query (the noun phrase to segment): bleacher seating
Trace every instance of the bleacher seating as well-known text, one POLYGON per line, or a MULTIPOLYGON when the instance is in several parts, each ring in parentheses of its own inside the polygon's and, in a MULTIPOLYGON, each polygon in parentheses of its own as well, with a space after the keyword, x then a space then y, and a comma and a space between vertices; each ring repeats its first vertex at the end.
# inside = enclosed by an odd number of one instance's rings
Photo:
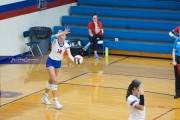
POLYGON ((130 7, 147 8, 151 8, 155 9, 153 8, 160 9, 167 9, 171 10, 169 9, 179 10, 180 8, 180 7, 178 3, 180 1, 176 0, 165 0, 167 1, 163 0, 162 1, 156 0, 89 0, 91 1, 85 0, 78 0, 78 4, 81 5, 94 5, 98 6, 99 5, 104 6, 108 6, 125 7, 130 7))
MULTIPOLYGON (((141 41, 127 41, 121 40, 117 42, 111 41, 104 39, 106 40, 103 40, 107 42, 104 42, 104 46, 110 48, 108 49, 122 50, 137 51, 144 52, 148 52, 165 53, 171 53, 172 51, 172 46, 171 44, 167 44, 153 43, 141 41)), ((86 28, 82 28, 70 27, 71 29, 71 35, 74 36, 88 36, 88 34, 86 28)), ((57 33, 59 29, 63 29, 62 30, 66 27, 62 26, 54 26, 53 32, 56 33, 57 33)), ((85 39, 86 38, 81 38, 81 40, 83 44, 87 44, 88 43, 88 39, 87 38, 85 39)), ((107 32, 106 30, 105 32, 107 32)), ((112 35, 111 33, 110 35, 112 35)))
MULTIPOLYGON (((105 29, 104 32, 105 32, 104 37, 107 38, 113 38, 118 37, 119 39, 132 40, 150 41, 163 42, 171 42, 173 41, 172 38, 169 37, 167 32, 160 32, 162 33, 158 32, 159 33, 155 32, 152 32, 140 30, 130 30, 132 31, 124 30, 117 30, 105 29)), ((71 35, 74 36, 80 36, 87 37, 88 35, 87 28, 81 27, 66 26, 69 27, 71 30, 71 35)), ((62 26, 54 26, 54 31, 58 31, 56 30, 61 29, 63 30, 66 27, 62 26)))
POLYGON ((120 17, 137 18, 155 19, 168 20, 180 20, 179 11, 168 10, 151 9, 133 8, 111 8, 113 7, 109 8, 96 7, 88 6, 71 6, 70 9, 71 15, 91 15, 95 12, 97 12, 99 16, 114 17, 120 17))
MULTIPOLYGON (((172 30, 170 29, 174 28, 179 25, 180 22, 165 21, 153 20, 147 20, 137 19, 133 19, 115 18, 99 18, 99 20, 103 23, 103 27, 109 27, 120 28, 135 29, 156 30, 161 30, 166 32, 167 31, 172 30)), ((89 21, 90 21, 90 17, 84 16, 62 16, 62 24, 65 25, 82 25, 86 26, 89 21)))
POLYGON ((78 0, 78 6, 70 6, 70 12, 71 16, 62 16, 61 22, 63 26, 54 26, 54 32, 60 29, 64 29, 64 26, 70 27, 71 31, 70 37, 79 37, 85 45, 88 41, 88 34, 87 25, 91 20, 91 16, 95 11, 99 16, 99 20, 103 23, 104 33, 104 46, 109 48, 111 50, 120 50, 140 52, 159 53, 167 54, 171 54, 173 45, 174 39, 169 36, 168 32, 180 24, 179 19, 180 21, 179 11, 180 13, 180 4, 175 0, 172 1, 168 0, 114 0, 89 0, 91 1, 83 0, 78 0), (115 36, 119 38, 118 42, 114 41, 115 36))

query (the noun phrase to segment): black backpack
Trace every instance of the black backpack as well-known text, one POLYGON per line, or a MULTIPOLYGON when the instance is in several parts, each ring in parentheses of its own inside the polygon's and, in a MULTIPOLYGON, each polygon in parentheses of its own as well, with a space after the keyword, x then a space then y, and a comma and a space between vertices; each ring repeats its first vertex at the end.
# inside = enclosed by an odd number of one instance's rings
POLYGON ((70 48, 72 56, 80 55, 83 56, 87 55, 87 51, 85 51, 82 49, 84 46, 80 39, 73 39, 71 40, 70 40, 67 42, 70 46, 72 48, 70 48))

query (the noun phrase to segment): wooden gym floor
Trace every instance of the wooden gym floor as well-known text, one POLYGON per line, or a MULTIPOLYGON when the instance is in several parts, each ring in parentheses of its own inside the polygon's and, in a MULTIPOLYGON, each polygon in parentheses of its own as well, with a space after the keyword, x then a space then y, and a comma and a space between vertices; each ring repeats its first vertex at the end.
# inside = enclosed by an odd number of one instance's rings
MULTIPOLYGON (((129 115, 129 110, 125 98, 128 83, 135 79, 142 80, 145 92, 146 114, 147 120, 180 120, 180 99, 174 99, 174 77, 173 66, 169 64, 172 60, 164 59, 147 58, 126 56, 117 56, 111 55, 108 57, 102 58, 99 60, 95 60, 92 55, 91 58, 85 56, 83 64, 79 66, 73 64, 65 55, 63 63, 58 75, 58 99, 63 106, 62 110, 57 110, 53 108, 53 104, 49 105, 42 104, 41 100, 48 77, 48 74, 45 65, 46 57, 45 55, 40 64, 22 64, 0 65, 0 89, 2 94, 0 100, 0 120, 127 120, 129 115)), ((49 100, 53 103, 51 91, 49 95, 49 100)))

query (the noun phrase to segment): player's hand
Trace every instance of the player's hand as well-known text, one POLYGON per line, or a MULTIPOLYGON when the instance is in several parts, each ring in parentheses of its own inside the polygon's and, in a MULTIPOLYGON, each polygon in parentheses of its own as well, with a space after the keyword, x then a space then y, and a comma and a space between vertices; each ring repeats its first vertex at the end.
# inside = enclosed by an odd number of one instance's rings
POLYGON ((66 34, 70 33, 70 29, 67 27, 66 29, 65 27, 64 34, 66 34))
POLYGON ((175 67, 177 65, 176 61, 173 61, 172 63, 175 67))
POLYGON ((74 63, 79 65, 80 64, 80 60, 78 58, 74 57, 74 63))
POLYGON ((144 95, 144 92, 142 84, 140 84, 139 89, 138 93, 139 91, 139 95, 144 95))

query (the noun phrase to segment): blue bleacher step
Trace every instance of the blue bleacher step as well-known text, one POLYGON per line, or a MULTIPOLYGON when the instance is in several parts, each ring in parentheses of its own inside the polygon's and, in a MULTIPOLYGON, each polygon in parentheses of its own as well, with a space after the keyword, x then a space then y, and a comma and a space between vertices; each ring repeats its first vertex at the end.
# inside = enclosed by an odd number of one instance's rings
POLYGON ((122 17, 139 18, 153 19, 168 20, 180 20, 179 12, 172 11, 156 10, 141 10, 133 8, 129 9, 123 8, 108 8, 92 7, 76 6, 71 6, 70 8, 70 12, 73 16, 74 14, 79 15, 91 15, 95 12, 100 16, 105 16, 122 17))
MULTIPOLYGON (((169 45, 173 46, 173 42, 169 43, 171 42, 166 42, 152 41, 148 40, 150 41, 146 41, 144 40, 145 41, 140 40, 136 40, 126 39, 120 39, 119 37, 118 41, 115 41, 115 38, 105 38, 104 41, 120 42, 129 42, 127 43, 135 42, 139 42, 153 45, 156 44, 160 44, 169 45)), ((84 37, 86 36, 79 36, 67 35, 67 40, 74 39, 80 39, 85 41, 89 41, 89 40, 88 36, 84 37)))
POLYGON ((163 11, 170 12, 168 11, 173 12, 180 12, 180 10, 178 9, 163 9, 151 8, 147 8, 135 7, 121 6, 102 6, 96 5, 98 6, 94 5, 79 5, 79 7, 96 7, 100 8, 115 9, 124 9, 135 10, 133 9, 137 10, 141 10, 152 11, 150 10, 157 11, 163 11))
MULTIPOLYGON (((103 28, 105 27, 118 28, 135 29, 154 30, 169 31, 177 26, 179 26, 180 24, 180 22, 163 21, 159 20, 152 20, 144 19, 146 20, 138 19, 134 19, 116 18, 99 18, 99 19, 103 24, 103 28)), ((91 17, 77 16, 62 16, 62 17, 61 21, 63 25, 70 25, 77 26, 81 25, 83 26, 87 26, 87 24, 91 21, 91 17)))
MULTIPOLYGON (((147 42, 128 40, 130 41, 124 40, 114 41, 105 39, 104 42, 104 46, 111 50, 125 50, 129 51, 144 52, 151 52, 156 53, 171 54, 172 52, 172 48, 173 44, 171 43, 165 43, 161 42, 163 43, 158 42, 160 43, 154 42, 147 42)), ((83 38, 79 37, 79 38, 85 46, 87 44, 89 40, 87 39, 89 38, 83 38)), ((67 40, 74 39, 74 37, 72 36, 67 38, 69 39, 67 40)))
POLYGON ((180 8, 180 6, 179 1, 171 0, 167 1, 147 0, 89 0, 91 1, 87 0, 78 0, 78 4, 81 5, 92 5, 107 6, 118 6, 116 7, 121 6, 134 7, 149 8, 164 9, 168 9, 170 10, 175 9, 179 10, 180 8))
MULTIPOLYGON (((171 38, 168 34, 168 32, 153 32, 152 30, 152 32, 141 30, 125 30, 121 29, 121 30, 104 29, 104 36, 107 38, 113 38, 117 37, 121 39, 129 39, 136 40, 149 41, 164 42, 168 42, 172 43, 174 41, 173 38, 171 38)), ((86 36, 87 38, 88 34, 87 29, 86 27, 82 28, 84 27, 81 27, 77 26, 79 27, 65 26, 68 27, 72 30, 71 31, 70 35, 77 36, 86 36)), ((63 29, 62 30, 66 27, 64 26, 54 26, 54 31, 52 32, 57 33, 59 29, 63 29)))

